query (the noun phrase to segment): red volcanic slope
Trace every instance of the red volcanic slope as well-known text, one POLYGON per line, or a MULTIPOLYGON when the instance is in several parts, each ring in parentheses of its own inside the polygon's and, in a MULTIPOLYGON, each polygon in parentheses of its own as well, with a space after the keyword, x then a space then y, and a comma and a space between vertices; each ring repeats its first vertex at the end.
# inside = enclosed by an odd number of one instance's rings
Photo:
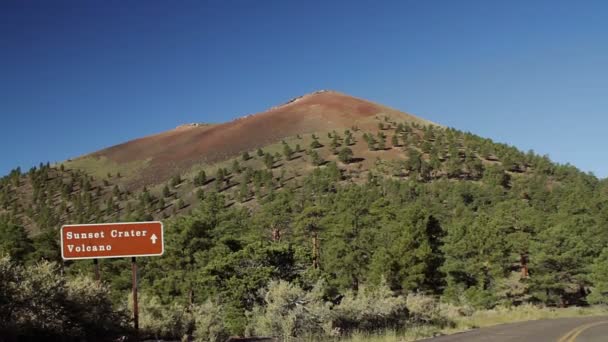
POLYGON ((429 122, 378 104, 332 91, 322 91, 294 99, 285 104, 272 108, 268 111, 240 118, 224 124, 183 126, 173 130, 123 143, 94 153, 88 156, 105 157, 117 163, 131 162, 138 160, 149 160, 149 165, 141 176, 151 182, 165 180, 178 170, 185 170, 198 163, 211 163, 223 160, 235 155, 274 143, 289 136, 349 128, 356 124, 360 127, 374 124, 370 119, 378 115, 386 115, 401 121, 412 121, 429 124, 429 122))

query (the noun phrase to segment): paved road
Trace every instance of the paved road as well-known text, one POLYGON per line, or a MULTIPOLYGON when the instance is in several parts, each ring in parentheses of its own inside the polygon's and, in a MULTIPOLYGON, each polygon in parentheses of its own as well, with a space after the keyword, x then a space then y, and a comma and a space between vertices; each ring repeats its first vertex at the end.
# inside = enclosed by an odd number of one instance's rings
POLYGON ((564 318, 548 320, 542 320, 508 324, 474 330, 467 332, 446 336, 423 340, 426 342, 608 342, 608 316, 600 316, 598 317, 576 318, 564 318))

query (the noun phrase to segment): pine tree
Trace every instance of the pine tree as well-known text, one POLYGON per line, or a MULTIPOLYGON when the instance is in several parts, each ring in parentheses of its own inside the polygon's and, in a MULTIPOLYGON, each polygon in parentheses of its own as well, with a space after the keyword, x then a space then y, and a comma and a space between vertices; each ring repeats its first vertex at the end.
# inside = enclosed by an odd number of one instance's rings
POLYGON ((313 135, 313 139, 310 145, 311 150, 312 149, 316 149, 322 147, 322 146, 319 142, 317 138, 313 135))
POLYGON ((242 203, 249 199, 250 195, 249 187, 247 183, 247 182, 242 181, 244 182, 241 182, 238 195, 239 197, 239 201, 242 203))
POLYGON ((265 165, 268 169, 272 169, 274 165, 275 161, 274 157, 272 154, 268 153, 264 155, 264 161, 265 165))
POLYGON ((378 142, 377 149, 380 150, 385 150, 386 148, 386 136, 381 132, 379 132, 378 135, 378 142))
POLYGON ((317 166, 321 165, 324 161, 323 160, 315 150, 310 150, 309 153, 310 158, 313 165, 317 166))
POLYGON ((579 300, 583 295, 581 290, 590 285, 586 272, 587 267, 592 264, 594 257, 593 238, 588 237, 588 233, 595 224, 588 215, 560 215, 555 217, 555 224, 547 229, 539 233, 538 239, 531 251, 530 258, 531 290, 534 298, 553 305, 566 306, 569 302, 579 300))
POLYGON ((171 182, 170 183, 172 187, 176 187, 177 185, 181 184, 182 180, 180 175, 178 173, 171 178, 171 182))
POLYGON ((292 159, 294 153, 290 146, 286 143, 283 143, 283 155, 284 155, 286 160, 288 161, 292 159))
POLYGON ((207 179, 207 178, 206 174, 204 170, 202 170, 198 172, 194 179, 194 185, 199 187, 204 185, 206 183, 207 179))
POLYGON ((20 262, 24 261, 28 254, 33 251, 33 245, 24 228, 21 226, 6 222, 0 221, 0 254, 9 255, 12 259, 20 262))
POLYGON ((397 134, 393 135, 391 139, 391 143, 393 147, 399 147, 399 144, 397 135, 395 135, 397 134))
POLYGON ((488 215, 483 213, 476 217, 469 215, 465 216, 450 228, 446 237, 444 249, 446 260, 441 270, 446 273, 447 281, 446 296, 453 299, 462 296, 466 297, 474 306, 486 308, 492 307, 497 304, 496 290, 497 282, 507 276, 510 265, 510 253, 505 235, 496 224, 492 223, 488 215))
POLYGON ((369 135, 364 135, 364 140, 366 136, 367 137, 366 141, 368 145, 368 149, 371 151, 375 151, 379 148, 376 147, 377 142, 375 138, 373 136, 369 135))
POLYGON ((412 148, 408 148, 408 158, 406 162, 405 167, 408 171, 413 172, 420 172, 421 168, 422 161, 422 157, 420 153, 416 149, 412 148))
POLYGON ((301 213, 301 214, 296 217, 296 226, 307 235, 308 235, 311 240, 312 260, 312 266, 314 270, 320 268, 320 239, 319 237, 321 229, 321 220, 325 212, 322 208, 316 205, 315 205, 304 208, 301 213))
POLYGON ((344 143, 347 146, 351 146, 353 144, 352 141, 352 137, 349 133, 345 138, 344 143))
POLYGON ((235 159, 232 164, 232 172, 236 174, 240 174, 241 172, 241 167, 238 161, 238 160, 235 159))
POLYGON ((341 149, 338 155, 339 160, 344 163, 348 165, 351 161, 353 156, 353 153, 351 149, 347 147, 345 147, 341 149))
POLYGON ((604 248, 599 256, 594 261, 591 267, 590 279, 593 285, 591 292, 588 297, 589 303, 594 304, 608 304, 608 248, 604 248))

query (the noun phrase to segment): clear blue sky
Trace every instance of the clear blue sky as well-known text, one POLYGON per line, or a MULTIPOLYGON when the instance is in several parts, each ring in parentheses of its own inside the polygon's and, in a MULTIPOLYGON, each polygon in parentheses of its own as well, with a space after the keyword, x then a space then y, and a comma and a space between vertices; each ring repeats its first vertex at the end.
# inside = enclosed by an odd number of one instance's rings
POLYGON ((320 89, 333 89, 379 102, 440 123, 550 156, 554 161, 571 164, 602 177, 608 177, 608 134, 608 1, 266 1, 249 0, 177 1, 39 1, 5 0, 0 2, 0 176, 17 166, 25 168, 47 161, 59 161, 190 122, 221 122, 265 109, 299 95, 320 89))

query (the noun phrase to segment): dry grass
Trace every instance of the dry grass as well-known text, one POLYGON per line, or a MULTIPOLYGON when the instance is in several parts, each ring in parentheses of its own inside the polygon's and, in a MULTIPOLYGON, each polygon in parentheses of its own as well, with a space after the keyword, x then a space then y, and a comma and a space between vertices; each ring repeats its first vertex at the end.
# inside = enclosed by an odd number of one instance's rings
MULTIPOLYGON (((608 308, 603 306, 581 307, 559 308, 553 308, 539 307, 531 305, 523 305, 512 308, 505 308, 501 307, 491 310, 478 311, 467 317, 462 317, 454 319, 457 331, 467 330, 473 328, 479 328, 508 323, 544 319, 606 315, 608 314, 608 308)), ((444 332, 450 332, 449 329, 444 332)))
POLYGON ((435 326, 416 326, 408 327, 401 332, 389 331, 374 334, 366 333, 356 333, 348 338, 336 340, 342 342, 407 342, 414 341, 440 335, 447 335, 465 331, 476 328, 480 328, 503 324, 543 319, 549 319, 573 317, 583 317, 604 315, 608 315, 608 307, 602 306, 585 307, 555 308, 538 307, 531 305, 524 305, 519 307, 509 308, 502 307, 491 310, 476 311, 469 316, 458 316, 453 313, 446 313, 455 324, 453 327, 442 328, 435 326))
POLYGON ((118 171, 123 179, 123 180, 127 181, 131 178, 138 176, 138 172, 146 168, 150 160, 135 160, 131 162, 119 163, 114 162, 105 157, 84 156, 79 158, 67 161, 62 164, 69 169, 77 169, 82 170, 95 177, 101 179, 107 177, 108 173, 115 175, 118 171))

